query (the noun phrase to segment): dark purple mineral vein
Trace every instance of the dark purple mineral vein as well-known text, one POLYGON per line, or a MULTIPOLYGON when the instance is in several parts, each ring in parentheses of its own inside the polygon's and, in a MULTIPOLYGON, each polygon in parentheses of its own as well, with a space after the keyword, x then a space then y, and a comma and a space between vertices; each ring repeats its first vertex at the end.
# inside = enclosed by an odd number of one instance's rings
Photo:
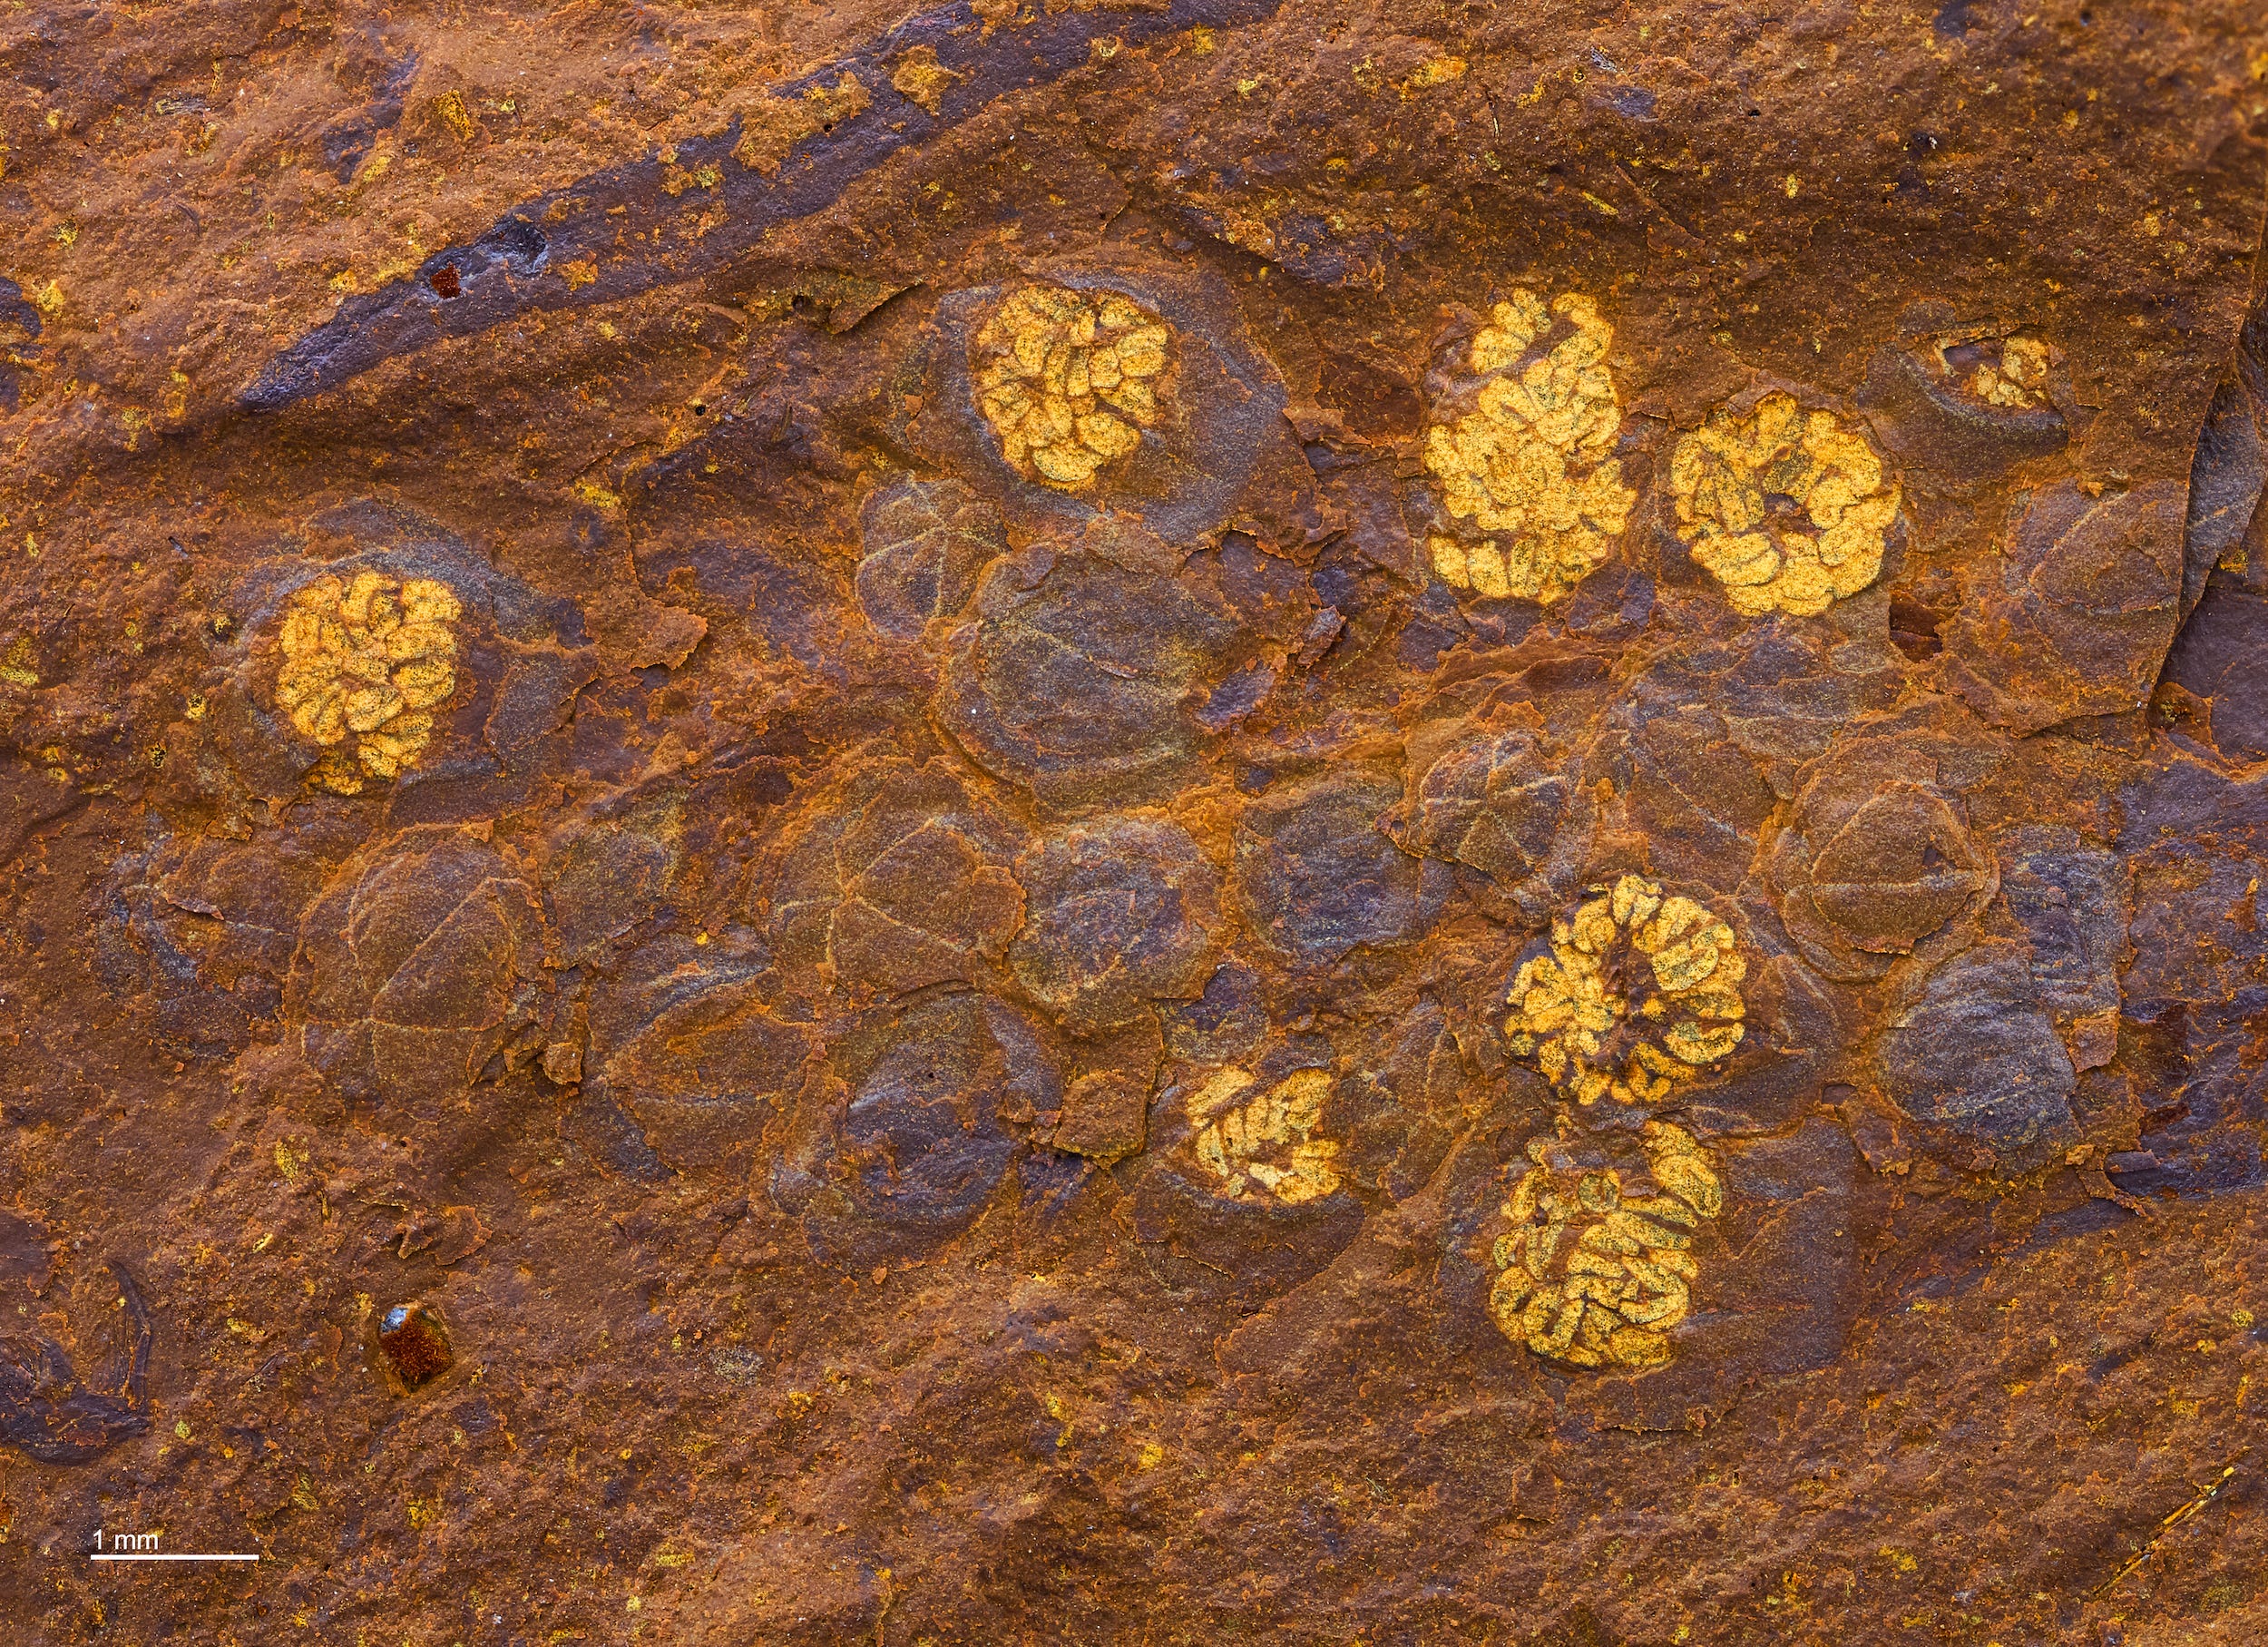
POLYGON ((768 178, 731 160, 743 131, 738 119, 719 137, 678 142, 674 167, 655 157, 607 169, 513 208, 477 240, 435 253, 414 274, 344 304, 334 317, 273 358, 240 397, 246 408, 273 411, 348 381, 386 360, 447 338, 480 333, 529 310, 563 309, 614 300, 729 264, 773 225, 817 212, 887 157, 956 126, 1001 95, 1050 83, 1089 60, 1091 41, 1108 32, 1130 45, 1195 25, 1231 27, 1272 16, 1283 0, 1178 0, 1135 14, 1070 12, 986 31, 965 0, 908 19, 871 45, 772 91, 782 101, 836 85, 847 72, 865 87, 873 106, 821 130, 796 145, 768 178), (934 114, 890 84, 893 60, 924 45, 955 75, 934 114), (720 174, 714 187, 666 188, 673 169, 694 175, 706 166, 720 174), (591 279, 572 284, 558 271, 579 260, 592 265, 591 279), (675 231, 713 213, 725 221, 698 237, 675 231))

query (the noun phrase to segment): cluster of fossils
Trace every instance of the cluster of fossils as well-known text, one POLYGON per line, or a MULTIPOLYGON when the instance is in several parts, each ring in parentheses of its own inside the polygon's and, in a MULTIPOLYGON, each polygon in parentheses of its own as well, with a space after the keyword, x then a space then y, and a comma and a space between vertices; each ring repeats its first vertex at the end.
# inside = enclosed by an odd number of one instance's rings
MULTIPOLYGON (((1750 960, 1726 914, 1641 873, 1581 890, 1553 857, 1562 821, 1587 804, 1584 781, 1525 706, 1434 758, 1407 797, 1362 776, 1324 777, 1255 808, 1237 835, 1237 896, 1295 961, 1328 960, 1404 929, 1432 893, 1404 851, 1480 871, 1549 930, 1520 956, 1495 1017, 1506 1049, 1568 1102, 1498 1209, 1487 1311, 1510 1340, 1569 1367, 1657 1367, 1692 1307, 1697 1246, 1725 1205, 1718 1164, 1688 1129, 1645 1113, 1700 1089, 1745 1044, 1750 960), (1361 908, 1334 913, 1334 884, 1367 887, 1361 908)), ((869 499, 858 598, 877 632, 944 648, 940 712, 976 763, 1052 804, 1105 781, 1130 799, 1166 795, 1192 771, 1188 704, 1200 674, 1223 677, 1194 714, 1200 728, 1232 724, 1276 669, 1216 602, 1194 601, 1100 505, 1114 487, 1167 511, 1239 461, 1237 364, 1186 338, 1156 292, 1094 278, 970 294, 949 341, 975 454, 1041 499, 1082 508, 1100 551, 1069 561, 1009 550, 995 516, 959 481, 888 485, 869 499), (1100 672, 1092 702, 1053 702, 1065 667, 1100 672), (1142 476, 1152 448, 1179 441, 1165 485, 1142 476)), ((928 1154, 847 1191, 811 1161, 784 1168, 775 1193, 850 1232, 862 1205, 913 1226, 943 1228, 997 1178, 1008 1142, 956 1095, 899 1113, 923 1083, 992 1082, 1056 1146, 1107 1161, 1139 1146, 1158 1034, 1133 1005, 1209 992, 1222 877, 1179 825, 1131 818, 1078 826, 1020 855, 1016 830, 941 771, 883 760, 790 841, 767 907, 776 958, 836 985, 917 996, 854 1065, 843 1138, 896 1160, 912 1124, 928 1154), (1080 1041, 1065 1091, 1031 1073, 1040 1028, 1010 1006, 918 995, 1001 964, 1080 1041), (959 1048, 920 1074, 898 1067, 917 1037, 959 1048), (1130 948, 1096 912, 1116 909, 1143 936, 1130 948)), ((1590 298, 1515 290, 1443 357, 1421 453, 1433 489, 1424 561, 1457 598, 1561 603, 1611 555, 1638 502, 1626 474, 1611 329, 1590 298)), ((1716 408, 1677 443, 1666 470, 1674 537, 1743 616, 1816 614, 1876 579, 1901 504, 1901 482, 1857 426, 1779 391, 1716 408)), ((275 609, 271 703, 316 752, 306 782, 347 796, 419 766, 457 689, 464 603, 445 578, 368 570, 305 583, 275 609)), ((1830 977, 1868 977, 1997 884, 1953 808, 1920 770, 1840 794, 1830 773, 1806 788, 1768 866, 1792 939, 1830 977)), ((1231 1047, 1183 1099, 1188 1170, 1225 1203, 1313 1211, 1344 1189, 1351 1161, 1332 1128, 1328 1072, 1264 1066, 1231 1047)), ((631 1094, 723 1088, 779 1099, 808 1080, 819 1043, 731 980, 666 1008, 591 1076, 631 1094)), ((401 942, 425 954, 467 919, 482 925, 481 955, 534 956, 538 897, 485 849, 435 837, 405 870, 401 942)), ((377 975, 333 1003, 308 996, 311 1037, 396 1082, 433 1058, 493 1058, 543 968, 515 960, 486 1020, 451 1036, 369 1023, 377 975)), ((1980 404, 2030 409, 2045 391, 2047 347, 2020 335, 1960 348, 1939 363, 1980 404)), ((628 1098, 655 1148, 717 1148, 714 1103, 628 1098)), ((392 927, 367 920, 342 976, 367 974, 392 927)), ((666 873, 659 861, 591 863, 601 881, 666 873)), ((581 1055, 554 1045, 543 1057, 572 1075, 581 1055)))

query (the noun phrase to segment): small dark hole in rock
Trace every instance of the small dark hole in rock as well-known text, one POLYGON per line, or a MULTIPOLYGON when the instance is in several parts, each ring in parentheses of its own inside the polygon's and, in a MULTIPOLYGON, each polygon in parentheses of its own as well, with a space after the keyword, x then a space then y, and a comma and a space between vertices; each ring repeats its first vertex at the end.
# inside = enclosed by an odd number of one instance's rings
POLYGON ((1890 637, 1893 644, 1911 661, 1920 662, 1938 654, 1943 646, 1940 636, 1941 614, 1916 603, 1901 599, 1892 599, 1890 614, 1890 637))

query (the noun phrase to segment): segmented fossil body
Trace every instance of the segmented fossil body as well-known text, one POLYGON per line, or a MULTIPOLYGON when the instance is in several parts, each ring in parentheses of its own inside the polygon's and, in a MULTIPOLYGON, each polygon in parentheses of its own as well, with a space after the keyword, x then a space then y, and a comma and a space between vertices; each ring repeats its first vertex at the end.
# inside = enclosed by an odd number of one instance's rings
POLYGON ((1227 1199, 1301 1204, 1325 1197, 1339 1188, 1339 1142, 1316 1135, 1332 1081, 1327 1071, 1308 1068, 1263 1088, 1244 1070, 1223 1071, 1190 1101, 1191 1115, 1201 1122, 1194 1142, 1197 1158, 1227 1199))
POLYGON ((455 623, 462 606, 447 585, 427 577, 400 581, 366 570, 346 583, 327 575, 296 592, 283 619, 279 641, 283 660, 276 687, 276 701, 299 731, 327 748, 309 781, 341 793, 357 793, 367 779, 392 779, 418 760, 433 737, 432 710, 455 693, 455 623))
POLYGON ((1530 1162, 1501 1211, 1509 1227, 1493 1243, 1490 1314, 1507 1337, 1542 1356, 1585 1368, 1658 1366, 1671 1358, 1670 1331, 1691 1312, 1691 1286, 1700 1273, 1692 1251, 1697 1233, 1723 1210, 1722 1184, 1706 1152, 1681 1127, 1647 1122, 1643 1136, 1653 1194, 1629 1194, 1621 1172, 1610 1167, 1578 1172, 1557 1164, 1554 1146, 1539 1138, 1527 1146, 1530 1162))
POLYGON ((975 335, 972 347, 973 379, 980 405, 1010 466, 1058 490, 1077 491, 1091 486, 1100 468, 1138 450, 1142 430, 1158 424, 1173 380, 1171 330, 1166 324, 1119 293, 1034 285, 1013 291, 975 335))
POLYGON ((1880 573, 1888 529, 1898 513, 1901 489, 1862 433, 1825 409, 1805 413, 1792 396, 1776 392, 1766 396, 1745 416, 1721 409, 1678 443, 1670 466, 1678 534, 1696 560, 1723 585, 1735 610, 1751 617, 1777 610, 1807 616, 1867 587, 1880 573))
POLYGON ((1588 1104, 1608 1095, 1620 1102, 1657 1102, 1734 1050, 1743 1037, 1745 1009, 1739 988, 1747 968, 1731 927, 1701 905, 1636 875, 1626 875, 1580 905, 1571 917, 1554 921, 1548 952, 1523 962, 1510 990, 1510 1047, 1517 1055, 1532 1060, 1548 1080, 1588 1104))
POLYGON ((1569 292, 1546 305, 1522 289, 1492 309, 1491 322, 1475 336, 1466 363, 1473 377, 1452 390, 1452 407, 1464 407, 1430 429, 1423 461, 1442 486, 1442 505, 1455 524, 1452 534, 1435 534, 1428 544, 1434 571, 1445 583, 1486 597, 1558 601, 1606 557, 1636 498, 1612 454, 1621 423, 1617 393, 1604 360, 1613 334, 1589 298, 1569 292))

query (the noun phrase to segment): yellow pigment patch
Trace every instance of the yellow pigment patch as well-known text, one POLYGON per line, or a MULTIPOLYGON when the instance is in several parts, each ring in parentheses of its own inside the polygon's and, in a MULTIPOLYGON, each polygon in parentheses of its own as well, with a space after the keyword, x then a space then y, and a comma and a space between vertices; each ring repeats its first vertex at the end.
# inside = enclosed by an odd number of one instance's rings
POLYGON ((474 134, 474 125, 461 93, 450 91, 435 99, 432 108, 435 117, 460 142, 469 141, 474 134))
POLYGON ((0 660, 0 680, 23 688, 34 689, 40 685, 40 680, 34 664, 34 656, 31 638, 24 636, 17 639, 8 650, 4 660, 0 660))
POLYGON ((2049 355, 2046 342, 2021 335, 2009 337, 2001 342, 1999 360, 1980 362, 1962 387, 1970 396, 1990 406, 2023 410, 2042 408, 2049 403, 2048 387, 2049 355))
POLYGON ((923 44, 913 48, 894 60, 890 79, 893 88, 934 116, 941 113, 942 98, 954 82, 965 76, 943 66, 933 46, 923 44))
POLYGON ((1493 1242, 1494 1281, 1487 1306, 1506 1337, 1542 1356, 1586 1368, 1659 1366, 1672 1358, 1669 1332, 1691 1312, 1691 1284, 1700 1273, 1691 1250, 1701 1227, 1723 1210, 1722 1185, 1710 1158, 1688 1133, 1671 1124, 1647 1123, 1643 1140, 1657 1193, 1633 1197, 1616 1170, 1579 1171, 1554 1163, 1551 1146, 1538 1139, 1527 1147, 1531 1162, 1501 1211, 1506 1229, 1493 1242))
POLYGON ((741 118, 741 136, 732 153, 742 165, 767 177, 774 176, 789 152, 807 138, 865 111, 872 101, 865 88, 854 75, 845 72, 832 88, 817 83, 807 89, 799 101, 764 95, 744 109, 741 118))
POLYGON ((1604 361, 1613 334, 1589 297, 1566 293, 1547 307, 1524 289, 1495 308, 1470 349, 1470 377, 1449 397, 1459 411, 1430 429, 1423 461, 1442 487, 1442 505, 1453 522, 1451 534, 1434 534, 1429 544, 1433 571, 1444 583, 1488 598, 1561 600, 1602 561, 1624 527, 1636 497, 1611 453, 1621 424, 1617 392, 1604 361))
POLYGON ((1657 1102, 1734 1050, 1744 1036, 1745 1005, 1739 988, 1747 966, 1730 926, 1698 903, 1681 896, 1667 897, 1656 882, 1628 874, 1553 924, 1549 952, 1522 963, 1510 987, 1507 1029, 1511 1050, 1586 1105, 1608 1095, 1621 1103, 1657 1102))
POLYGON ((1000 440, 1003 459, 1025 477, 1069 493, 1088 488, 1104 466, 1138 450, 1141 431, 1160 422, 1176 378, 1174 336, 1166 323, 1119 293, 1033 285, 1014 291, 982 326, 971 345, 972 377, 982 412, 1000 440))
POLYGON ((298 731, 327 749, 309 781, 339 793, 358 793, 367 779, 393 779, 419 759, 433 736, 431 710, 455 694, 455 624, 462 606, 446 584, 420 577, 403 582, 367 570, 347 583, 327 576, 296 593, 283 616, 276 701, 298 731))
POLYGON ((1217 1074, 1191 1100, 1191 1115, 1201 1123, 1195 1141, 1196 1157, 1227 1199, 1298 1205, 1325 1197, 1339 1188, 1339 1142, 1315 1136, 1332 1083, 1327 1071, 1301 1070, 1263 1091, 1250 1073, 1232 1068, 1217 1074))
POLYGON ((1791 395, 1767 395, 1745 417, 1721 409, 1678 443, 1670 468, 1679 534, 1694 558, 1719 581, 1735 610, 1750 617, 1778 611, 1807 616, 1867 587, 1879 574, 1888 530, 1898 512, 1901 488, 1862 433, 1826 410, 1805 414, 1791 395))
POLYGON ((1420 92, 1461 79, 1467 73, 1467 60, 1458 56, 1443 54, 1436 56, 1422 64, 1402 83, 1403 94, 1407 97, 1420 92))

